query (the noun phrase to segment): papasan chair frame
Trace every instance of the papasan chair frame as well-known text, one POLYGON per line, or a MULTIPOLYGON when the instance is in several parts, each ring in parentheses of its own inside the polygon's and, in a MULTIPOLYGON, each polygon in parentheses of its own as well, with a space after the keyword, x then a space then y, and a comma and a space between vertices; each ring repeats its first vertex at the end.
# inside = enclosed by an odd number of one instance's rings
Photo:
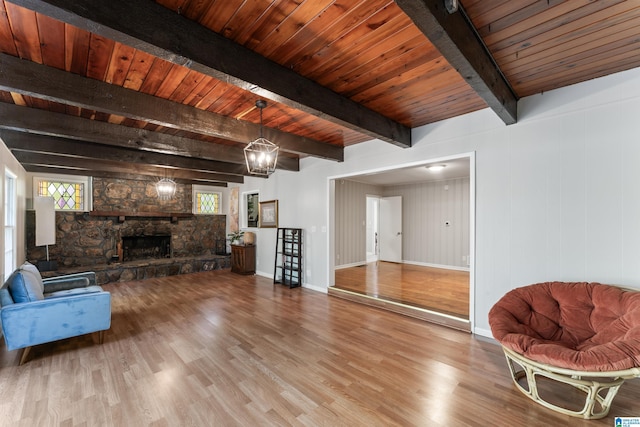
POLYGON ((607 372, 589 371, 581 371, 559 368, 546 364, 536 362, 521 355, 503 346, 502 348, 506 357, 509 369, 514 383, 521 392, 536 402, 550 409, 568 415, 588 419, 599 419, 605 417, 609 412, 611 404, 621 385, 628 379, 640 377, 640 368, 632 368, 624 370, 607 372), (545 400, 539 394, 536 380, 537 376, 545 377, 571 386, 585 393, 585 404, 581 410, 575 411, 559 406, 545 400), (526 378, 528 388, 523 387, 520 380, 526 378))
POLYGON ((614 397, 625 380, 640 377, 640 293, 635 289, 628 289, 596 283, 576 282, 545 282, 514 289, 506 294, 494 305, 489 313, 489 321, 494 337, 502 346, 514 384, 523 394, 545 407, 563 414, 586 419, 599 419, 608 415, 614 397), (569 409, 550 402, 542 397, 538 388, 538 377, 544 377, 572 387, 584 393, 585 397, 584 407, 578 410, 569 409))

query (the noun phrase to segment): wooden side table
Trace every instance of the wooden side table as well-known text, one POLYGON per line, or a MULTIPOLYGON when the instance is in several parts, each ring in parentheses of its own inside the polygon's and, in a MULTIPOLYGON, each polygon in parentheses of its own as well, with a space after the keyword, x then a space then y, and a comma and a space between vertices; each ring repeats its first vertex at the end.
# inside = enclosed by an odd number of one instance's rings
POLYGON ((256 254, 255 245, 231 245, 231 271, 238 274, 249 275, 255 274, 256 254))

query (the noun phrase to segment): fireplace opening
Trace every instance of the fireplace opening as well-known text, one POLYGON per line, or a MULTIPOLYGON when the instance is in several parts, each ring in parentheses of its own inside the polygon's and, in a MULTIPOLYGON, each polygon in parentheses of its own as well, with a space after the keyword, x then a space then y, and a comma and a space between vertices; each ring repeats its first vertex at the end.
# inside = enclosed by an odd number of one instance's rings
POLYGON ((122 237, 123 261, 129 261, 154 258, 152 259, 171 258, 171 235, 153 235, 151 236, 126 236, 122 237))

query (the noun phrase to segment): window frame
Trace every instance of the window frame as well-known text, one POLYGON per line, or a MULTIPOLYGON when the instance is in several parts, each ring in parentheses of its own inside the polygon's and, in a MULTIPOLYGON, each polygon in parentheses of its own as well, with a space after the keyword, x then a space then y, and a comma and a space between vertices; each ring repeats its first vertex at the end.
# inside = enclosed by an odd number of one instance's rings
POLYGON ((4 230, 3 248, 4 252, 3 264, 4 270, 3 272, 5 280, 17 267, 17 175, 7 168, 5 168, 3 191, 3 205, 4 213, 3 220, 4 230), (11 237, 10 248, 7 248, 7 229, 11 237), (11 262, 7 266, 7 256, 11 255, 11 262), (10 185, 10 192, 8 190, 10 185))
POLYGON ((239 227, 242 229, 257 229, 259 224, 259 208, 260 194, 259 190, 249 190, 241 193, 239 203, 239 227), (248 196, 254 195, 258 198, 255 202, 256 206, 255 207, 257 217, 256 218, 255 225, 249 226, 249 222, 248 219, 249 215, 248 208, 248 196))
POLYGON ((58 212, 90 212, 92 209, 93 196, 92 187, 92 178, 89 176, 81 176, 57 174, 48 174, 43 174, 34 175, 32 183, 32 197, 36 197, 39 196, 39 185, 40 181, 50 181, 66 183, 79 184, 83 185, 83 199, 81 209, 59 209, 56 204, 55 211, 58 212))
POLYGON ((192 213, 195 215, 223 215, 223 195, 221 190, 219 187, 202 185, 198 185, 194 184, 192 187, 192 213), (197 212, 197 193, 209 194, 213 194, 217 195, 218 199, 218 212, 214 213, 205 213, 197 212))

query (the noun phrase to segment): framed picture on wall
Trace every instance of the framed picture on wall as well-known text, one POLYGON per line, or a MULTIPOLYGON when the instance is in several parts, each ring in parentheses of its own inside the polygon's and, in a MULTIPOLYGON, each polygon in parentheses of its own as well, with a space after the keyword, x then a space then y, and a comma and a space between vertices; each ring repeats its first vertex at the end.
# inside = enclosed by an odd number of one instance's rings
POLYGON ((270 200, 272 201, 259 202, 259 228, 278 228, 278 200, 270 200))

